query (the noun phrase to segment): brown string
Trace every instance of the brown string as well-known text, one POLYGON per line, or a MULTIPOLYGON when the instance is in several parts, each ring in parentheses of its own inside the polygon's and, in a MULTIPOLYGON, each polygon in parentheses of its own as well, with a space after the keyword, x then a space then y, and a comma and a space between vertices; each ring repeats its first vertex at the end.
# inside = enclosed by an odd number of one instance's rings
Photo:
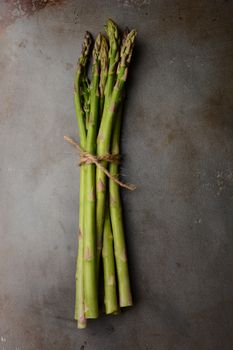
POLYGON ((64 140, 71 144, 73 146, 78 150, 80 156, 80 160, 79 165, 88 164, 95 164, 100 170, 104 172, 106 176, 107 176, 113 181, 120 186, 127 189, 132 191, 136 189, 136 186, 132 184, 126 184, 122 182, 115 176, 110 173, 105 167, 101 165, 100 161, 106 161, 112 163, 119 164, 120 160, 120 156, 118 155, 107 154, 103 156, 96 156, 89 153, 83 150, 78 143, 71 138, 67 136, 64 136, 64 140))

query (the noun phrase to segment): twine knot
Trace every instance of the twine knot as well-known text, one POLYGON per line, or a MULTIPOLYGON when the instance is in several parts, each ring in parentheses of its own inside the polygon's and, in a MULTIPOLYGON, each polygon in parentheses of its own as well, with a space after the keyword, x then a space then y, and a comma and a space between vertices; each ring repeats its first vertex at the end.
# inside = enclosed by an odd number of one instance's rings
POLYGON ((109 154, 109 153, 102 156, 97 156, 85 151, 81 147, 76 141, 71 138, 67 136, 64 136, 64 140, 66 141, 76 148, 79 154, 80 158, 79 165, 81 166, 84 164, 95 164, 100 170, 104 172, 106 176, 121 187, 125 188, 132 191, 136 189, 136 186, 132 184, 127 184, 120 181, 117 176, 112 175, 100 162, 105 161, 109 163, 113 163, 118 164, 120 163, 120 155, 118 154, 109 154))

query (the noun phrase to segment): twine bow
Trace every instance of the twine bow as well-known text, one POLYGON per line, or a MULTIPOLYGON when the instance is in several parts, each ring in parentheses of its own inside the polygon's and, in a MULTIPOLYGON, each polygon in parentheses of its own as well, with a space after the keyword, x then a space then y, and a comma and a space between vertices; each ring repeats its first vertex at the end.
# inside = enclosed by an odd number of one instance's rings
POLYGON ((102 156, 96 156, 83 150, 77 142, 71 138, 67 136, 64 136, 64 140, 66 141, 76 148, 78 152, 80 157, 80 160, 79 164, 80 166, 84 164, 95 164, 100 170, 104 172, 106 176, 121 187, 125 188, 132 191, 136 189, 136 186, 132 184, 127 184, 120 181, 117 176, 112 175, 105 167, 101 165, 100 161, 106 161, 110 163, 120 164, 120 155, 107 154, 102 156))

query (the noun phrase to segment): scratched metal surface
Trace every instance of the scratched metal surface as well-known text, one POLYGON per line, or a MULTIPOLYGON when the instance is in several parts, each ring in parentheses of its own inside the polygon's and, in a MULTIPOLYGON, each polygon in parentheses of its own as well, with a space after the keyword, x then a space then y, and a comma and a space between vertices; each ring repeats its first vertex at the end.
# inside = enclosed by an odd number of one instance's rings
POLYGON ((0 5, 0 160, 0 350, 110 350, 130 349, 183 350, 229 350, 233 345, 233 275, 232 271, 233 187, 233 50, 232 1, 178 1, 166 0, 72 1, 1 0, 0 5), (73 316, 79 171, 75 165, 76 156, 71 148, 63 142, 63 134, 75 136, 77 131, 72 96, 75 62, 79 54, 84 31, 99 32, 110 15, 122 26, 127 25, 138 29, 139 34, 131 71, 123 130, 124 173, 127 180, 138 185, 136 193, 123 193, 131 276, 135 306, 118 316, 101 318, 89 323, 87 330, 77 331, 73 316))

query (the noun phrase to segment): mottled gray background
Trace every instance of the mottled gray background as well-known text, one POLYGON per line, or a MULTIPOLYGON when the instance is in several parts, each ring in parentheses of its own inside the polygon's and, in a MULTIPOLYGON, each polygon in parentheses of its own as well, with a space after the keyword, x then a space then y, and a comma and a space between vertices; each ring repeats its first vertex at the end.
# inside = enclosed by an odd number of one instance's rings
POLYGON ((233 162, 233 1, 124 0, 78 1, 1 0, 0 5, 0 218, 0 350, 119 350, 123 349, 158 350, 229 350, 233 348, 233 162), (74 150, 62 140, 65 134, 75 137, 77 132, 73 102, 73 81, 76 63, 85 29, 97 34, 111 15, 122 28, 126 25, 137 28, 139 33, 131 70, 123 129, 124 178, 139 186, 135 193, 123 192, 130 266, 135 306, 118 316, 105 317, 89 322, 87 330, 77 331, 73 316, 79 172, 74 150))

